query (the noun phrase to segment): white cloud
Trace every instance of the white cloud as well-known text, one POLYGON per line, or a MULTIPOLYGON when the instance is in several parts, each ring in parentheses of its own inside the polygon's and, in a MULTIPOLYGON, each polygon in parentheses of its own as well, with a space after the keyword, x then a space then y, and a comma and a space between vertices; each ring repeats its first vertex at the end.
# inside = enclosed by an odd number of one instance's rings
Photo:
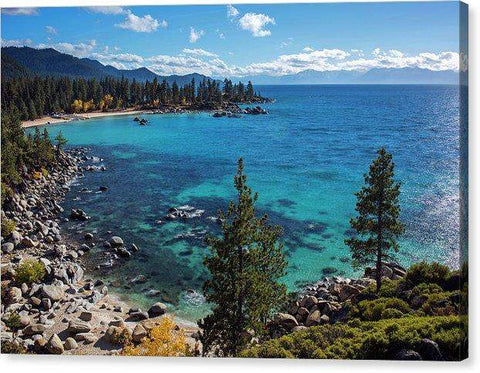
POLYGON ((238 9, 231 5, 227 5, 227 17, 230 18, 234 18, 238 16, 239 14, 239 13, 238 9))
POLYGON ((114 15, 123 14, 125 11, 122 7, 118 6, 89 6, 91 7, 86 7, 87 10, 94 13, 98 13, 108 15, 114 15))
POLYGON ((306 46, 307 47, 303 48, 303 51, 306 52, 311 52, 315 50, 311 48, 312 47, 306 46))
POLYGON ((134 14, 130 11, 126 11, 126 17, 123 22, 119 24, 115 24, 115 26, 124 29, 133 30, 131 31, 149 33, 157 30, 159 26, 164 28, 168 26, 168 23, 164 20, 160 22, 149 15, 147 15, 140 17, 134 14))
POLYGON ((29 7, 25 7, 23 8, 2 8, 1 10, 2 14, 16 16, 25 16, 38 15, 39 13, 37 9, 38 8, 29 7))
POLYGON ((195 30, 192 26, 190 29, 189 39, 190 43, 195 43, 205 34, 204 30, 195 30))
POLYGON ((238 22, 240 27, 244 30, 250 31, 254 37, 263 37, 271 35, 271 31, 266 29, 265 30, 265 26, 269 24, 275 25, 275 19, 263 14, 247 13, 241 17, 238 22))
POLYGON ((12 46, 17 47, 28 46, 32 44, 32 40, 30 39, 23 39, 17 40, 19 39, 13 40, 6 40, 2 39, 1 44, 2 47, 10 47, 12 46))
POLYGON ((46 26, 45 29, 47 33, 55 35, 59 33, 58 32, 57 29, 52 26, 46 26))
POLYGON ((42 43, 37 45, 36 48, 43 49, 48 48, 52 48, 60 52, 83 58, 84 57, 90 56, 96 46, 96 40, 92 40, 87 43, 82 43, 74 44, 65 42, 52 44, 44 44, 42 43))
POLYGON ((213 57, 218 57, 218 55, 214 53, 207 51, 203 49, 197 49, 199 48, 192 49, 186 48, 181 51, 184 53, 198 56, 213 57))

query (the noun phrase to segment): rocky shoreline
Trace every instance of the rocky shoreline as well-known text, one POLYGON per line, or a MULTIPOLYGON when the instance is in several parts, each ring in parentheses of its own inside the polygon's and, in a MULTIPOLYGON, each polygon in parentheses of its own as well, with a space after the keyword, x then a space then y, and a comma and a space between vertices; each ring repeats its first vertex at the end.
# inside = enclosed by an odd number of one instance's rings
MULTIPOLYGON (((89 159, 86 155, 87 149, 77 148, 61 154, 54 169, 48 173, 36 173, 33 178, 25 172, 20 190, 11 196, 2 211, 2 219, 14 223, 14 230, 4 237, 2 232, 2 260, 1 265, 2 283, 1 332, 2 352, 7 345, 9 351, 18 352, 62 354, 116 354, 122 347, 116 337, 128 332, 134 342, 139 342, 160 320, 166 312, 166 306, 158 301, 146 312, 127 304, 109 292, 103 281, 85 277, 85 264, 83 259, 95 244, 91 233, 85 234, 85 243, 68 242, 61 234, 59 214, 64 210, 59 204, 69 190, 69 185, 86 171, 103 171, 95 166, 84 166, 85 161, 89 159), (45 275, 39 283, 19 283, 16 273, 22 265, 29 262, 42 263, 45 275)), ((139 249, 132 245, 130 251, 125 248, 120 237, 114 235, 104 246, 112 255, 121 256, 139 249)), ((69 217, 84 221, 89 219, 83 211, 73 210, 69 217)), ((194 343, 191 335, 197 331, 194 327, 185 330, 189 343, 194 343)))

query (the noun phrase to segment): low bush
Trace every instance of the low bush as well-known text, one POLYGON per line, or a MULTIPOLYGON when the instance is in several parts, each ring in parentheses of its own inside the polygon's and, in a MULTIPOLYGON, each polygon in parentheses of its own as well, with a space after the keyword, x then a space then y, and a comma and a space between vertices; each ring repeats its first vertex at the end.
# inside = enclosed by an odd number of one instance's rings
POLYGON ((2 218, 1 221, 1 236, 4 237, 9 237, 15 228, 15 222, 12 220, 6 218, 2 218))
MULTIPOLYGON (((384 312, 388 309, 396 310, 402 314, 407 314, 411 311, 409 304, 402 300, 397 298, 380 298, 371 301, 369 300, 365 300, 360 302, 356 305, 351 308, 350 313, 350 317, 356 317, 364 321, 377 321, 383 318, 384 312)), ((391 312, 386 315, 390 318, 394 314, 391 312)))
POLYGON ((11 313, 7 319, 5 320, 5 324, 10 330, 15 331, 21 328, 22 327, 21 320, 20 316, 16 313, 11 313))
POLYGON ((411 289, 418 285, 423 283, 428 284, 436 284, 442 287, 446 284, 447 279, 451 273, 448 267, 444 265, 440 264, 436 262, 428 263, 424 261, 412 265, 407 271, 405 278, 405 284, 407 289, 411 289))
POLYGON ((317 358, 340 359, 392 359, 399 350, 404 349, 418 350, 423 338, 427 338, 437 342, 445 360, 458 360, 466 356, 466 324, 457 316, 448 316, 446 317, 408 317, 392 320, 383 320, 375 322, 361 322, 354 326, 350 324, 338 324, 318 326, 286 335, 278 339, 271 340, 245 350, 239 355, 243 357, 283 358, 317 358))
POLYGON ((43 263, 39 261, 32 259, 28 259, 21 262, 18 266, 15 271, 15 280, 18 284, 27 283, 25 284, 39 283, 45 277, 46 273, 45 267, 43 263))

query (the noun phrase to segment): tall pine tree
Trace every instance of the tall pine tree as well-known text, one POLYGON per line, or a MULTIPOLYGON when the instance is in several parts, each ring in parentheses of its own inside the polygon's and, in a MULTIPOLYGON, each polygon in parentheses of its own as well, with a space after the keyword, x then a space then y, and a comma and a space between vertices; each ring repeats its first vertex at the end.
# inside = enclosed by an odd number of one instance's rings
POLYGON ((212 313, 198 323, 202 330, 200 338, 203 345, 203 355, 213 353, 218 356, 235 356, 250 343, 252 336, 261 337, 265 331, 265 324, 284 300, 286 295, 286 287, 277 281, 285 274, 286 262, 282 244, 277 242, 282 233, 281 227, 268 225, 268 217, 265 215, 260 218, 256 218, 254 206, 259 196, 246 185, 247 179, 244 170, 243 160, 239 158, 237 174, 234 178, 234 184, 238 194, 238 203, 230 202, 227 213, 219 212, 219 218, 222 223, 223 237, 208 237, 207 242, 212 253, 204 259, 204 263, 211 273, 211 278, 205 283, 204 293, 208 302, 212 304, 212 313))
POLYGON ((381 289, 382 266, 382 260, 391 259, 391 254, 398 251, 397 237, 404 232, 404 226, 399 220, 400 207, 399 202, 400 189, 401 183, 394 181, 394 165, 391 154, 383 147, 377 151, 378 156, 370 166, 369 173, 364 175, 365 184, 359 192, 355 193, 357 200, 356 209, 358 216, 350 220, 350 225, 356 232, 356 236, 345 240, 345 242, 351 249, 354 268, 375 263, 375 271, 377 292, 381 289))

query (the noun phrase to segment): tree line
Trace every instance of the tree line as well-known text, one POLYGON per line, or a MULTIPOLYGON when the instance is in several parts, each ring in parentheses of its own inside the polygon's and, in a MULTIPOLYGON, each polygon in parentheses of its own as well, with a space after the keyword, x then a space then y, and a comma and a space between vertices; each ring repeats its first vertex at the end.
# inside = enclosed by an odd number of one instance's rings
POLYGON ((51 113, 81 113, 96 110, 104 111, 125 109, 130 107, 153 108, 158 108, 164 105, 178 105, 189 106, 198 104, 232 102, 238 103, 251 101, 261 98, 259 94, 255 92, 251 81, 246 85, 240 82, 234 84, 231 80, 226 79, 222 82, 205 78, 197 83, 193 77, 191 82, 180 86, 174 81, 171 85, 165 80, 159 81, 156 77, 151 81, 139 82, 134 79, 130 81, 124 78, 119 79, 108 77, 98 80, 94 78, 90 79, 63 77, 42 77, 36 76, 6 79, 2 84, 2 111, 9 110, 12 106, 16 107, 21 120, 32 120, 51 113))

